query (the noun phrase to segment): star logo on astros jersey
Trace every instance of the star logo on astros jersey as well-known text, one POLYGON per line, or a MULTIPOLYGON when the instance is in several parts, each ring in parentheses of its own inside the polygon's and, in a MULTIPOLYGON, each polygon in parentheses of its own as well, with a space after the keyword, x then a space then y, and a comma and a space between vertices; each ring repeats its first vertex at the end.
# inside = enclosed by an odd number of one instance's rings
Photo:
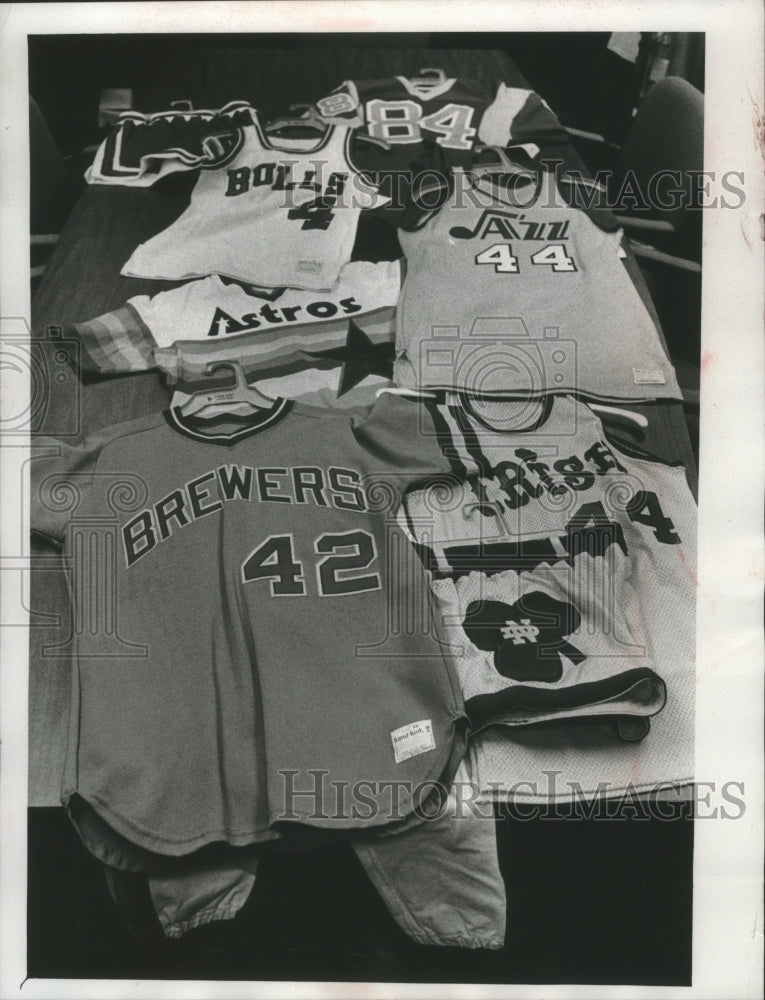
POLYGON ((388 379, 392 378, 392 369, 395 353, 394 345, 391 340, 375 344, 354 321, 350 319, 345 346, 319 352, 313 352, 313 356, 336 360, 343 363, 337 394, 338 399, 370 375, 377 375, 388 379))

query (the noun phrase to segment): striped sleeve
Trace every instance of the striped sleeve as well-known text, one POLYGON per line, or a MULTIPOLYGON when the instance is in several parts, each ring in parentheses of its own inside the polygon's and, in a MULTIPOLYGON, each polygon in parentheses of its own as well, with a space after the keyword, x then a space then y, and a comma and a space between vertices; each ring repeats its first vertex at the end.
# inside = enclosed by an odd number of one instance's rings
POLYGON ((502 82, 498 88, 494 101, 482 116, 479 128, 479 139, 485 144, 495 146, 505 146, 512 142, 537 141, 559 141, 567 139, 565 131, 554 113, 543 99, 536 92, 523 88, 509 87, 502 82))
POLYGON ((81 371, 91 374, 110 374, 149 370, 156 367, 154 354, 157 344, 150 330, 143 320, 137 308, 129 302, 123 307, 83 323, 74 325, 72 331, 82 346, 80 365, 81 371))

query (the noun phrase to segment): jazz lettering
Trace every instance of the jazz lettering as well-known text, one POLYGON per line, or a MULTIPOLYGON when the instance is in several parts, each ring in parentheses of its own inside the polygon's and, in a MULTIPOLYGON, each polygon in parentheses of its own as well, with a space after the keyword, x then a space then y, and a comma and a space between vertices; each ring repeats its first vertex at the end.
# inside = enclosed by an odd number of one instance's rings
POLYGON ((472 229, 462 226, 454 226, 449 231, 450 237, 461 240, 484 240, 495 235, 499 239, 478 252, 473 259, 476 264, 493 266, 496 273, 518 274, 522 270, 519 258, 513 251, 513 244, 508 241, 544 243, 528 255, 532 266, 549 266, 553 272, 577 272, 576 263, 567 250, 569 220, 534 221, 526 218, 524 214, 503 211, 485 210, 472 229))
POLYGON ((524 214, 494 210, 485 210, 474 227, 470 229, 464 226, 454 226, 450 228, 449 235, 456 239, 464 240, 473 239, 484 239, 489 236, 495 236, 507 240, 544 241, 562 241, 568 239, 569 220, 550 221, 534 221, 526 218, 524 214))

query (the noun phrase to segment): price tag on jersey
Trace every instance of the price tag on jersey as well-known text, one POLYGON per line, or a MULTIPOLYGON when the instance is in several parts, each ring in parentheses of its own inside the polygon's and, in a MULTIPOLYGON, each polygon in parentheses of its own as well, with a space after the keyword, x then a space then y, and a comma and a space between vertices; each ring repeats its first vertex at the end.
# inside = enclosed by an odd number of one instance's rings
POLYGON ((400 763, 410 758, 421 754, 427 751, 435 749, 435 741, 433 735, 431 719, 425 719, 404 726, 391 732, 394 755, 396 763, 400 763))
POLYGON ((637 385, 644 384, 665 384, 665 377, 663 372, 658 369, 647 369, 633 368, 634 383, 637 385))

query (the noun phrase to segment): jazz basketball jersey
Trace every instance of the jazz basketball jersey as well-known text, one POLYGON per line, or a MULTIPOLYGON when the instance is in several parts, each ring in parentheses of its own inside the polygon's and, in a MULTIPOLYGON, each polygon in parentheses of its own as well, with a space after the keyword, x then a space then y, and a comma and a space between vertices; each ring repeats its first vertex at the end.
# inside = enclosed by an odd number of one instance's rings
MULTIPOLYGON (((661 711, 667 696, 688 696, 674 686, 678 671, 692 672, 694 621, 695 508, 682 468, 628 455, 607 442, 599 419, 571 396, 549 399, 545 418, 524 430, 501 429, 505 404, 488 404, 479 417, 466 412, 455 399, 441 410, 461 454, 481 469, 479 475, 452 486, 419 490, 408 495, 402 516, 430 573, 441 621, 450 639, 474 733, 496 723, 514 727, 581 717, 610 716, 645 719, 661 711), (672 606, 672 614, 655 614, 650 595, 658 590, 672 606), (685 656, 678 656, 677 635, 684 636, 685 656)), ((508 774, 516 775, 510 746, 507 752, 508 774)))
POLYGON ((123 308, 73 327, 82 347, 81 367, 88 372, 111 373, 160 367, 170 385, 186 384, 187 389, 206 377, 212 365, 230 360, 239 362, 250 382, 257 381, 265 395, 298 398, 311 405, 370 406, 378 389, 391 385, 395 330, 395 310, 400 288, 400 264, 396 261, 346 263, 334 288, 319 292, 293 288, 260 289, 213 275, 149 297, 144 295, 131 298, 123 308))
MULTIPOLYGON (((72 576, 76 683, 63 797, 80 829, 102 829, 88 847, 108 862, 108 831, 140 850, 175 858, 215 842, 242 847, 275 838, 285 825, 341 831, 383 828, 406 818, 435 782, 449 783, 466 748, 466 724, 458 680, 444 647, 427 627, 409 631, 396 620, 408 599, 396 568, 409 544, 396 519, 403 491, 431 475, 452 475, 451 446, 427 405, 386 393, 365 421, 277 399, 271 408, 222 425, 172 411, 104 429, 76 449, 46 438, 33 461, 32 527, 64 544, 72 576)), ((418 594, 428 590, 421 565, 418 594)))
POLYGON ((673 369, 660 343, 658 332, 623 263, 622 232, 603 229, 590 214, 570 204, 575 194, 565 190, 574 183, 536 165, 515 171, 456 173, 450 195, 441 209, 421 215, 398 233, 408 269, 397 315, 397 385, 463 390, 489 395, 573 392, 599 400, 626 401, 660 397, 681 398, 673 369))
POLYGON ((235 102, 218 112, 172 112, 146 116, 131 114, 102 146, 87 177, 90 183, 124 183, 138 186, 174 170, 202 168, 188 207, 170 227, 137 247, 122 269, 123 275, 175 280, 219 274, 266 287, 290 286, 314 289, 331 289, 352 252, 360 209, 373 207, 380 201, 376 189, 348 163, 349 128, 331 125, 319 141, 274 145, 262 130, 255 108, 235 102), (120 173, 121 156, 128 166, 120 173))

